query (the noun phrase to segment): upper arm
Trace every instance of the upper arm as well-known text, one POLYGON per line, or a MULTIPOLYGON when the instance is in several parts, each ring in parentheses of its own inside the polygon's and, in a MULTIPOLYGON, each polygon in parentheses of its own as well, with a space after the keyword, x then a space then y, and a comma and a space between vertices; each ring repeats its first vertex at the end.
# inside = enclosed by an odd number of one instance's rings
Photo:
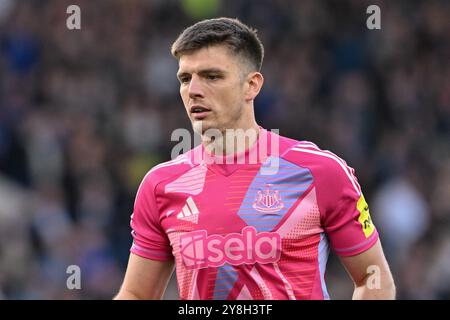
POLYGON ((356 287, 366 286, 370 281, 369 288, 371 285, 375 289, 380 289, 393 288, 394 284, 392 276, 387 262, 384 255, 379 238, 375 245, 366 251, 362 253, 352 256, 341 256, 340 258, 342 263, 352 279, 356 287))
POLYGON ((174 268, 174 260, 162 261, 152 260, 141 257, 135 254, 131 253, 129 259, 126 274, 121 288, 115 299, 161 299, 163 296, 169 280, 174 268))
POLYGON ((371 219, 368 206, 356 177, 354 169, 346 165, 344 161, 336 156, 325 153, 328 157, 318 158, 323 162, 314 173, 317 184, 316 190, 317 194, 317 198, 321 219, 321 225, 327 235, 331 246, 334 252, 340 256, 354 256, 366 251, 374 245, 378 239, 378 233, 371 219))

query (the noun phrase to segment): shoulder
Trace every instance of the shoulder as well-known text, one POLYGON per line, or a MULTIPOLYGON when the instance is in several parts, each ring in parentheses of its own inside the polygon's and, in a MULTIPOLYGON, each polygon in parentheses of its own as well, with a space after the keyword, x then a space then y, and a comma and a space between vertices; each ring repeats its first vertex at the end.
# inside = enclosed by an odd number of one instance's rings
POLYGON ((281 157, 286 160, 304 168, 309 169, 313 175, 317 183, 325 183, 330 187, 334 187, 338 188, 348 184, 358 192, 356 193, 360 193, 360 188, 355 176, 355 170, 348 165, 346 161, 331 151, 322 149, 312 142, 304 140, 305 141, 297 141, 297 143, 289 148, 281 157))
POLYGON ((147 172, 142 181, 138 189, 137 193, 144 191, 154 190, 156 186, 162 182, 166 181, 170 181, 176 178, 196 166, 191 160, 191 151, 178 156, 175 159, 163 162, 153 167, 147 172))
POLYGON ((332 152, 328 150, 324 150, 320 148, 312 142, 308 141, 298 141, 294 144, 282 154, 282 157, 289 161, 302 166, 311 167, 322 170, 331 171, 347 171, 349 167, 348 166, 345 160, 344 160, 332 152))

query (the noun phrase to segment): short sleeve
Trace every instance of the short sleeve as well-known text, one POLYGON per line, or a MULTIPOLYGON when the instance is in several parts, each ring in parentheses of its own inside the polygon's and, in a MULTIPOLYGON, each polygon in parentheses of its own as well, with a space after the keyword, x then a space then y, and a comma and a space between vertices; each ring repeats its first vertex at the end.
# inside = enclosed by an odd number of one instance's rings
POLYGON ((372 247, 378 240, 378 233, 371 219, 368 205, 360 189, 360 187, 354 174, 355 172, 353 168, 346 166, 345 162, 335 164, 327 169, 327 180, 326 191, 324 194, 325 201, 324 212, 322 219, 323 227, 334 251, 341 256, 351 256, 356 255, 365 251, 372 247))
POLYGON ((164 261, 172 259, 172 252, 169 240, 159 221, 159 212, 157 208, 154 185, 151 180, 151 175, 147 174, 144 178, 137 192, 135 200, 133 213, 131 216, 131 223, 133 242, 130 251, 135 254, 148 259, 164 261))

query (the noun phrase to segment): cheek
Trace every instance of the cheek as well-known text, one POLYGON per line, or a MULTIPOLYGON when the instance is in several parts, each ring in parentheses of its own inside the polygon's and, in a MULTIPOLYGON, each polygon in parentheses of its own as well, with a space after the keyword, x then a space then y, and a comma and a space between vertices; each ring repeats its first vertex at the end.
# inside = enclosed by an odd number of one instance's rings
POLYGON ((180 95, 183 103, 187 111, 188 100, 189 98, 187 94, 187 90, 186 90, 183 88, 181 88, 180 91, 180 95))
POLYGON ((179 92, 181 97, 184 103, 185 100, 186 94, 186 89, 184 87, 180 87, 180 88, 179 92))
POLYGON ((225 111, 230 114, 234 114, 240 109, 242 105, 242 101, 241 97, 242 93, 239 90, 239 88, 234 88, 228 92, 223 98, 225 111))
POLYGON ((238 103, 240 99, 241 94, 240 88, 239 88, 235 86, 231 86, 226 88, 226 90, 223 90, 220 95, 220 99, 228 109, 232 108, 236 108, 236 106, 238 103))

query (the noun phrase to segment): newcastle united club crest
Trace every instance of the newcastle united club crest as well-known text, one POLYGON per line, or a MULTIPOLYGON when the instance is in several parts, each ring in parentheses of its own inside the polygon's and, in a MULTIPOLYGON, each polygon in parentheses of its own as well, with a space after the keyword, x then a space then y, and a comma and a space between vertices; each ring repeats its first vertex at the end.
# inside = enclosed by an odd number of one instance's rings
POLYGON ((253 204, 253 208, 257 211, 267 213, 276 212, 280 210, 284 207, 281 197, 278 190, 271 190, 271 184, 267 184, 265 190, 261 191, 260 189, 257 193, 255 201, 253 204))

